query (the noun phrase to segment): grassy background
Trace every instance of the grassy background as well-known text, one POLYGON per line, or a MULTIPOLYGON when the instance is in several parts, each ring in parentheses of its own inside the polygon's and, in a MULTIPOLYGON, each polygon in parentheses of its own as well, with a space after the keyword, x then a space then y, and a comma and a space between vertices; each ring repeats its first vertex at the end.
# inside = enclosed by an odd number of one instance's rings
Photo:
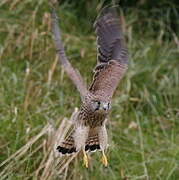
MULTIPOLYGON (((134 6, 123 0, 124 28, 130 55, 130 63, 128 72, 117 90, 115 94, 108 130, 110 137, 110 147, 107 153, 110 163, 110 167, 105 170, 99 160, 100 153, 92 154, 92 167, 88 170, 83 167, 80 158, 72 162, 66 172, 61 174, 60 179, 148 179, 175 180, 179 179, 179 59, 179 48, 178 5, 173 1, 167 4, 164 0, 161 8, 159 3, 155 6, 147 5, 147 1, 142 1, 134 6)), ((64 117, 70 117, 75 107, 80 107, 80 98, 75 88, 57 62, 51 34, 50 21, 50 11, 47 0, 30 0, 24 1, 16 0, 12 1, 1 0, 0 5, 0 117, 0 163, 3 162, 31 139, 38 134, 47 123, 51 123, 55 129, 64 117)), ((88 84, 92 81, 92 70, 96 62, 96 48, 95 35, 92 28, 92 24, 102 3, 97 1, 86 2, 82 0, 77 3, 66 1, 62 2, 59 11, 64 42, 66 46, 67 53, 73 65, 79 69, 88 84)), ((35 173, 43 156, 42 149, 32 153, 38 143, 28 149, 29 155, 18 160, 14 159, 15 167, 8 167, 10 173, 0 179, 40 179, 35 173)), ((0 171, 5 169, 6 165, 0 167, 0 171)), ((56 176, 51 179, 59 179, 56 176)))

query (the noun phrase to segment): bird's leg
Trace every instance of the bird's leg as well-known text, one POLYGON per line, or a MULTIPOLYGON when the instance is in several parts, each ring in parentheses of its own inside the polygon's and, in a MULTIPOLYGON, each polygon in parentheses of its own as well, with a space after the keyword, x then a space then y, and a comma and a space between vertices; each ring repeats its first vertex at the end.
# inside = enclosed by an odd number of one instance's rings
POLYGON ((98 131, 99 138, 100 148, 102 151, 102 162, 106 168, 108 165, 108 161, 106 156, 104 152, 105 148, 106 150, 108 145, 108 140, 106 128, 105 124, 99 128, 99 133, 98 131))
POLYGON ((84 148, 83 150, 83 161, 86 168, 90 167, 89 166, 88 157, 86 152, 84 148))
POLYGON ((108 165, 108 161, 106 156, 104 152, 104 150, 102 150, 102 162, 106 168, 108 165))

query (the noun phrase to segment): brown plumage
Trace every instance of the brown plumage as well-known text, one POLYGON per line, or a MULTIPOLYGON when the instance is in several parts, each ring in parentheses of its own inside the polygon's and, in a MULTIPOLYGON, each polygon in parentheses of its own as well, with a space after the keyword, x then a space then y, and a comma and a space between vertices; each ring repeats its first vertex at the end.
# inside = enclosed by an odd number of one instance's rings
POLYGON ((58 26, 57 17, 55 12, 53 9, 52 20, 52 27, 54 35, 56 48, 59 56, 59 59, 65 70, 77 88, 81 95, 82 103, 80 110, 74 121, 74 130, 69 137, 66 138, 57 148, 58 151, 63 154, 69 154, 77 152, 81 150, 86 151, 93 151, 97 149, 104 151, 108 147, 107 138, 107 133, 105 125, 111 106, 111 99, 117 86, 119 82, 122 78, 126 71, 128 66, 128 55, 126 46, 120 23, 120 19, 116 11, 116 8, 112 7, 113 8, 105 8, 97 19, 94 26, 96 31, 97 36, 98 52, 98 62, 96 67, 94 71, 94 76, 93 81, 88 90, 79 72, 73 68, 67 58, 62 44, 60 30, 58 26))

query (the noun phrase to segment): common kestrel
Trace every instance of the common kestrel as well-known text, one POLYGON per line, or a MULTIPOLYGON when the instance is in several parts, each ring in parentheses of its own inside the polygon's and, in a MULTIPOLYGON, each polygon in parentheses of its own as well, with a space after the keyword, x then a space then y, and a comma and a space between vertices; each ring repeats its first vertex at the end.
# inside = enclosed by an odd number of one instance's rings
POLYGON ((53 8, 52 17, 52 29, 53 31, 56 49, 59 57, 59 60, 69 77, 77 88, 80 93, 82 102, 80 110, 73 122, 74 124, 74 130, 57 148, 58 152, 62 154, 67 154, 76 153, 82 150, 84 157, 84 162, 87 168, 88 166, 88 159, 87 152, 98 150, 102 150, 102 161, 105 166, 109 165, 108 164, 107 158, 104 152, 108 145, 106 126, 107 118, 111 108, 111 102, 114 92, 125 73, 127 69, 128 65, 128 53, 121 26, 120 18, 117 12, 115 7, 109 7, 102 10, 96 21, 94 25, 97 36, 98 61, 94 71, 94 77, 92 82, 89 88, 87 88, 79 72, 75 69, 72 66, 68 60, 62 43, 60 30, 58 24, 58 19, 55 11, 53 8))

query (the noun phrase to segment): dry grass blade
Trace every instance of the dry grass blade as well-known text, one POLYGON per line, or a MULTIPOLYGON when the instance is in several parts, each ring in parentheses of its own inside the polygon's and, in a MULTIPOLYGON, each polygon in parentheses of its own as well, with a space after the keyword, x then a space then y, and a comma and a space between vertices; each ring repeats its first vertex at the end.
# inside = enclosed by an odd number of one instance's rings
MULTIPOLYGON (((70 122, 68 119, 64 118, 61 124, 54 134, 53 137, 51 145, 48 147, 47 151, 49 152, 48 157, 44 157, 40 166, 40 168, 36 173, 38 174, 40 169, 44 168, 41 176, 40 179, 46 180, 50 179, 56 174, 55 167, 56 164, 62 164, 64 159, 64 157, 62 156, 57 157, 59 158, 55 158, 58 156, 58 152, 56 152, 56 148, 58 144, 60 144, 65 137, 66 135, 69 131, 72 125, 72 122, 78 112, 78 109, 76 108, 71 117, 70 122), (44 163, 45 162, 47 163, 44 163)), ((61 173, 67 168, 69 164, 74 158, 77 154, 74 155, 66 158, 68 159, 66 163, 62 166, 59 172, 61 173)), ((58 165, 57 166, 58 168, 58 165)))
POLYGON ((25 145, 7 159, 0 164, 0 167, 4 167, 3 172, 2 170, 0 174, 3 179, 4 179, 19 168, 19 164, 18 166, 15 165, 20 158, 21 160, 20 166, 21 165, 26 161, 27 161, 27 157, 31 157, 31 156, 39 151, 43 152, 43 158, 42 158, 39 166, 34 175, 40 179, 46 180, 51 179, 52 179, 52 177, 57 175, 56 171, 55 169, 59 168, 58 174, 61 173, 68 168, 68 166, 72 160, 76 157, 76 154, 72 156, 68 157, 65 157, 65 158, 61 156, 57 157, 56 147, 65 137, 70 129, 72 125, 72 122, 78 112, 78 109, 76 108, 72 115, 70 119, 64 118, 60 124, 59 128, 55 131, 50 124, 48 124, 43 128, 39 134, 34 137, 25 145), (36 148, 30 153, 29 154, 29 150, 35 143, 39 143, 38 148, 36 148), (39 140, 42 136, 46 137, 40 140, 39 140), (44 135, 48 134, 48 137, 44 136, 44 135))
POLYGON ((75 154, 71 156, 70 157, 66 162, 66 163, 63 164, 63 166, 60 166, 62 167, 58 169, 58 175, 59 175, 68 167, 70 163, 77 155, 78 154, 75 154))
POLYGON ((48 81, 47 79, 49 86, 51 83, 52 77, 53 75, 58 62, 58 56, 56 56, 54 61, 50 69, 49 68, 48 77, 48 81))
POLYGON ((33 144, 41 137, 48 132, 48 131, 51 127, 51 125, 49 124, 47 124, 38 135, 37 135, 30 140, 29 141, 28 143, 21 148, 16 152, 13 154, 7 159, 0 164, 0 167, 4 166, 6 164, 13 159, 18 159, 22 157, 32 145, 33 144))

